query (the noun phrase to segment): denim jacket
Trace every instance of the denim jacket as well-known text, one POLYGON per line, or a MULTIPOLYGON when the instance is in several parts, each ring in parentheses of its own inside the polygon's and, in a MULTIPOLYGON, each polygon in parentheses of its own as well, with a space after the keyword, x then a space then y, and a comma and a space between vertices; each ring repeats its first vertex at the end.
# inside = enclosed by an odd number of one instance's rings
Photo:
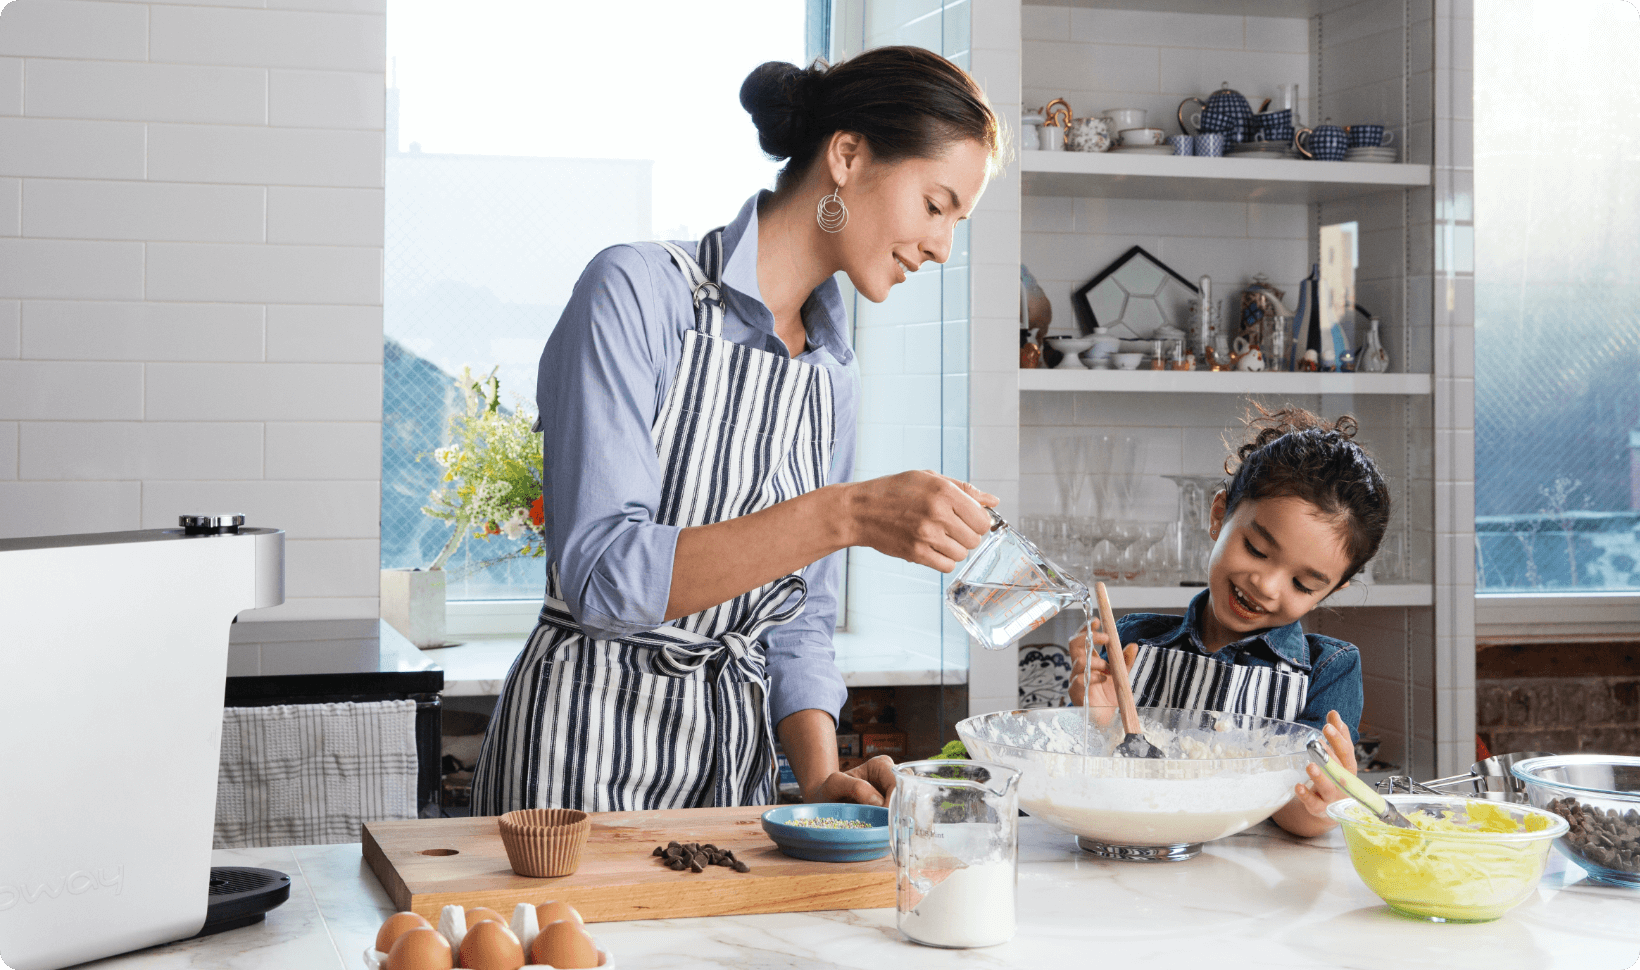
POLYGON ((1358 650, 1353 644, 1318 634, 1305 634, 1299 622, 1258 631, 1210 653, 1202 641, 1202 613, 1207 607, 1209 591, 1205 589, 1192 599, 1183 617, 1168 614, 1130 613, 1116 620, 1122 644, 1136 643, 1153 647, 1191 651, 1227 664, 1274 667, 1278 659, 1307 674, 1309 679, 1306 701, 1297 721, 1319 729, 1325 724, 1328 712, 1335 709, 1356 739, 1363 705, 1362 669, 1358 650))

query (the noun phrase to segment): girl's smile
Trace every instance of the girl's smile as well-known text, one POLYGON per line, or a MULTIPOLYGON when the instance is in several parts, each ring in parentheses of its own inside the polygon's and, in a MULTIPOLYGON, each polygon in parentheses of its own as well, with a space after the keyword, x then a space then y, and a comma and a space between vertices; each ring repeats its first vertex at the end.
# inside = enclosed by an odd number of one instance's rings
POLYGON ((1218 493, 1211 513, 1215 542, 1209 570, 1210 604, 1203 617, 1203 641, 1213 651, 1252 632, 1294 623, 1337 588, 1350 563, 1339 523, 1321 514, 1312 503, 1289 495, 1242 501, 1233 515, 1225 516, 1225 492, 1218 493))

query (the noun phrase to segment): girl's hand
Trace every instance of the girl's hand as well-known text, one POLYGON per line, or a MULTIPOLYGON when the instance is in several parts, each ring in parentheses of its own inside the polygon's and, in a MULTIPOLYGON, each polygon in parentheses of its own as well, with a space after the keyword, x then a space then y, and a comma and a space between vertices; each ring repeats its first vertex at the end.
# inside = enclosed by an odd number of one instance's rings
MULTIPOLYGON (((1339 789, 1318 765, 1311 763, 1306 766, 1311 781, 1308 785, 1302 784, 1294 786, 1297 799, 1312 816, 1326 820, 1329 828, 1332 820, 1326 813, 1326 805, 1349 796, 1339 789)), ((1353 773, 1358 769, 1350 733, 1335 710, 1330 712, 1323 733, 1330 747, 1333 758, 1349 771, 1353 773)))
MULTIPOLYGON (((1085 627, 1068 645, 1072 661, 1072 673, 1070 685, 1070 705, 1082 706, 1085 697, 1090 707, 1116 707, 1118 703, 1114 679, 1109 672, 1107 662, 1094 652, 1090 656, 1087 631, 1085 627)), ((1101 622, 1095 618, 1092 622, 1094 643, 1108 651, 1111 637, 1100 630, 1101 622)), ((1138 644, 1128 644, 1122 652, 1130 672, 1135 661, 1138 644)))

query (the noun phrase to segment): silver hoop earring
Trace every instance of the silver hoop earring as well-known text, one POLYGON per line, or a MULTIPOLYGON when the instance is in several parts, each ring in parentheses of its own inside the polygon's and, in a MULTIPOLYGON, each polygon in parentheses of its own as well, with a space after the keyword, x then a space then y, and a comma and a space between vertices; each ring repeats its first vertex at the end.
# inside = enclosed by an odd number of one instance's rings
POLYGON ((837 186, 833 193, 821 199, 817 206, 817 222, 822 230, 833 234, 841 231, 847 224, 850 215, 839 194, 841 186, 837 186))

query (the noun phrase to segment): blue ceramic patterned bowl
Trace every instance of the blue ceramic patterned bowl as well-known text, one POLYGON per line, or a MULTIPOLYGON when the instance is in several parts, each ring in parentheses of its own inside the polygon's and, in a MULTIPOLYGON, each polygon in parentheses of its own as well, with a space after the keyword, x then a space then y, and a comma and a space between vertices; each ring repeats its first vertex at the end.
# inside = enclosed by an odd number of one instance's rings
POLYGON ((888 812, 886 808, 846 803, 821 803, 809 805, 790 805, 773 808, 761 815, 763 828, 784 854, 799 859, 823 862, 860 862, 880 858, 889 852, 888 812), (870 828, 825 828, 791 824, 795 820, 826 818, 869 822, 870 828))

